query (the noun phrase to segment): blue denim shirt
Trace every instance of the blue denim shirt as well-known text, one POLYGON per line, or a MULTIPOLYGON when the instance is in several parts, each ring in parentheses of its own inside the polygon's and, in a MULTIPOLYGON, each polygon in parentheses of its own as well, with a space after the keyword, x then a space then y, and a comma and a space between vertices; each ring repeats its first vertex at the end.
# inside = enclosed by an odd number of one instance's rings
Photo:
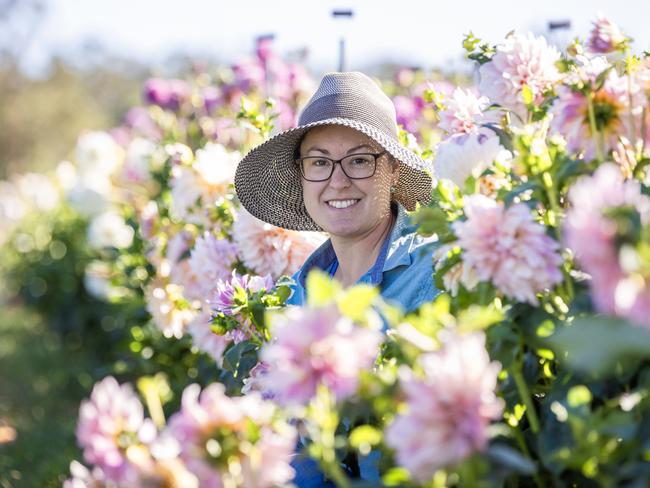
MULTIPOLYGON (((382 297, 387 301, 400 306, 407 312, 413 311, 426 301, 431 301, 438 293, 433 281, 433 270, 432 255, 437 239, 418 235, 405 210, 401 205, 397 205, 397 217, 389 237, 385 240, 375 263, 357 282, 379 286, 382 297)), ((303 305, 306 301, 305 282, 308 272, 315 268, 327 271, 335 269, 338 264, 330 239, 313 252, 293 278, 296 283, 292 295, 286 302, 291 305, 303 305)), ((297 454, 292 464, 297 473, 293 483, 299 488, 313 488, 334 487, 335 485, 325 479, 316 462, 309 458, 297 454)), ((359 463, 362 479, 372 482, 381 480, 376 464, 380 453, 375 451, 359 459, 359 463)))
MULTIPOLYGON (((412 225, 404 207, 397 204, 397 217, 390 235, 384 242, 375 264, 356 282, 378 286, 384 299, 400 306, 407 312, 414 310, 424 302, 432 300, 438 293, 433 281, 432 253, 437 241, 436 237, 425 237, 416 233, 416 228, 412 225)), ((291 305, 303 305, 306 301, 305 281, 309 271, 316 268, 326 271, 332 268, 337 260, 331 241, 327 241, 314 251, 299 270, 292 276, 296 283, 292 295, 286 302, 291 305)))

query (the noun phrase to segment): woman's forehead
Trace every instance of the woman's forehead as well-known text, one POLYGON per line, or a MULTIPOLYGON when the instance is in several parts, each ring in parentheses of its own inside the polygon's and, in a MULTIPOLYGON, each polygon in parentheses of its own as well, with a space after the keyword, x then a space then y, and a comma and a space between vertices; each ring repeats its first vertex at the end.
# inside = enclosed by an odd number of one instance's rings
POLYGON ((380 145, 375 141, 364 133, 348 127, 337 125, 328 125, 311 128, 303 137, 301 143, 301 149, 307 149, 307 143, 310 147, 314 145, 319 146, 335 146, 344 145, 350 147, 358 146, 363 144, 367 145, 371 148, 380 149, 380 145))

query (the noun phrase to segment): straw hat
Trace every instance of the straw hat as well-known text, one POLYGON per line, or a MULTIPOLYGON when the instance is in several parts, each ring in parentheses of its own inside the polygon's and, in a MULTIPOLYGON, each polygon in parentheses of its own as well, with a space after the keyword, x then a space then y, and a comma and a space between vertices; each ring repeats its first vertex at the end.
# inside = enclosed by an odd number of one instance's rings
POLYGON ((360 72, 332 72, 324 76, 317 90, 301 113, 297 127, 281 132, 250 151, 239 163, 235 177, 235 187, 240 202, 250 213, 261 220, 286 229, 319 231, 323 230, 310 218, 303 201, 301 175, 296 159, 298 145, 303 135, 311 128, 323 125, 341 125, 355 129, 369 136, 393 156, 399 162, 399 178, 392 198, 409 210, 414 210, 416 202, 429 203, 432 185, 430 164, 399 143, 395 108, 391 100, 372 79, 360 72))

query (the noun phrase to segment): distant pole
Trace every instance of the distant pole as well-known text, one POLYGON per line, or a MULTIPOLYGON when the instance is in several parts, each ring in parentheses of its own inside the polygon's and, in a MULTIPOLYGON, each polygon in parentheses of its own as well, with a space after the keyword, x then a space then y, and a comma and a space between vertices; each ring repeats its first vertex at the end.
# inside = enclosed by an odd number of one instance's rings
POLYGON ((550 39, 557 47, 561 49, 565 49, 567 44, 569 41, 567 37, 571 30, 571 20, 561 19, 563 20, 549 20, 547 24, 550 39))
MULTIPOLYGON (((345 70, 345 45, 346 41, 342 29, 341 34, 339 41, 339 54, 338 71, 341 72, 345 70)), ((332 17, 335 19, 351 19, 354 15, 352 9, 336 9, 332 11, 332 17)))

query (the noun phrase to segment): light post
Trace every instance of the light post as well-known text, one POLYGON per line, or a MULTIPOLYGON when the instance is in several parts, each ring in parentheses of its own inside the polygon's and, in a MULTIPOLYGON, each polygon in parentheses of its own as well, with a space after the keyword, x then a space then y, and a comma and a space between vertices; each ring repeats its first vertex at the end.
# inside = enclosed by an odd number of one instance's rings
MULTIPOLYGON (((339 56, 338 71, 340 72, 344 71, 345 67, 345 36, 342 28, 339 41, 339 56)), ((332 17, 335 19, 351 19, 354 15, 352 9, 334 9, 332 12, 332 17)))

